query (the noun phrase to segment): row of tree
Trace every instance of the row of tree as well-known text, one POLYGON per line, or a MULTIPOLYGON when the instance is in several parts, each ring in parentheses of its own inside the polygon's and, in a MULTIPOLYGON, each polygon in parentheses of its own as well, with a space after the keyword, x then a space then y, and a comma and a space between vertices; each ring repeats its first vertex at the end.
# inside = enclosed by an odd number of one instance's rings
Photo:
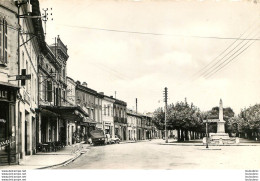
MULTIPOLYGON (((178 103, 168 105, 167 112, 167 130, 177 130, 178 136, 177 134, 178 141, 185 141, 185 140, 202 138, 205 134, 205 125, 202 121, 211 118, 218 118, 219 112, 219 107, 214 107, 209 111, 202 112, 199 108, 192 104, 188 104, 185 100, 185 102, 176 102, 178 103)), ((230 107, 223 109, 224 119, 226 122, 225 124, 226 132, 230 134, 230 136, 237 136, 244 137, 252 139, 259 138, 260 118, 260 105, 258 104, 256 105, 240 111, 242 112, 236 117, 234 113, 230 107)), ((165 126, 165 113, 163 108, 159 108, 154 111, 154 115, 153 120, 159 130, 164 130, 165 126)), ((210 123, 208 128, 210 132, 216 132, 217 128, 217 123, 210 123)))

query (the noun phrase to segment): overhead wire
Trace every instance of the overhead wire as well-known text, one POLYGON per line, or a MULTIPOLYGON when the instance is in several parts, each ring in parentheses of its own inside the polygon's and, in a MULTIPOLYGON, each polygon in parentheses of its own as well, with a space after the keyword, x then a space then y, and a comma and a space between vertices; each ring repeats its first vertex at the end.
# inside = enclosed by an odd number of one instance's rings
MULTIPOLYGON (((239 40, 237 39, 234 41, 217 56, 211 61, 201 69, 194 74, 193 75, 195 79, 193 79, 194 81, 197 77, 198 76, 202 76, 197 74, 200 74, 203 70, 203 73, 202 74, 206 72, 208 70, 204 70, 208 68, 207 67, 211 66, 210 65, 217 62, 219 57, 223 54, 230 48, 239 40)), ((243 38, 241 37, 246 34, 252 27, 253 29, 253 27, 258 20, 259 22, 258 18, 258 16, 253 23, 239 36, 239 38, 243 38)), ((216 64, 212 65, 214 66, 216 64)))
MULTIPOLYGON (((245 41, 242 41, 237 45, 224 56, 216 63, 212 66, 216 66, 214 67, 212 67, 207 70, 207 72, 205 72, 200 76, 202 77, 206 77, 217 68, 224 63, 230 59, 228 58, 230 58, 242 48, 247 45, 250 41, 246 41, 246 43, 243 42, 245 41), (227 58, 223 61, 222 60, 230 54, 233 53, 232 55, 227 58), (241 47, 237 50, 234 49, 238 48, 241 44, 243 44, 242 47, 241 47), (232 52, 235 51, 235 53, 232 52)), ((258 32, 253 36, 256 37, 259 32, 258 32)), ((252 42, 254 42, 253 40, 252 42)), ((251 33, 250 34, 251 36, 251 33)))
POLYGON ((249 41, 256 40, 260 40, 259 38, 257 39, 247 39, 235 37, 224 37, 210 36, 206 36, 188 35, 171 34, 161 33, 144 32, 138 31, 133 31, 119 30, 115 29, 97 28, 93 27, 81 26, 69 25, 59 24, 60 26, 64 26, 74 28, 88 29, 93 30, 105 31, 112 32, 123 33, 136 34, 147 35, 164 36, 170 36, 192 38, 212 39, 218 39, 222 40, 226 39, 231 40, 251 40, 249 41))
MULTIPOLYGON (((206 75, 206 79, 207 79, 212 76, 220 70, 224 68, 226 66, 238 56, 244 52, 246 50, 254 43, 256 42, 254 41, 250 41, 252 42, 248 41, 243 47, 250 42, 250 44, 240 52, 234 57, 230 60, 227 62, 226 61, 224 62, 225 64, 219 68, 218 67, 220 66, 217 67, 218 69, 214 71, 214 72, 207 76, 206 75)), ((239 49, 240 50, 242 47, 239 49)))

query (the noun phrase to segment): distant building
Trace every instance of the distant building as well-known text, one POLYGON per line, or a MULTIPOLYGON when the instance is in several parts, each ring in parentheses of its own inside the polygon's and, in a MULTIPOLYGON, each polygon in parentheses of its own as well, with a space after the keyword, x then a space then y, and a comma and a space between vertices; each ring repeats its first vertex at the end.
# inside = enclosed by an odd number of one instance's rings
POLYGON ((115 135, 119 136, 122 141, 128 140, 127 139, 127 122, 126 111, 127 103, 123 101, 117 99, 113 99, 115 100, 113 107, 114 111, 114 117, 115 131, 115 135))
POLYGON ((96 91, 92 89, 88 88, 87 83, 83 82, 82 84, 78 81, 76 81, 76 104, 81 107, 84 111, 88 113, 89 117, 85 119, 84 120, 83 122, 77 125, 78 131, 79 132, 83 132, 86 136, 85 135, 86 142, 91 135, 90 134, 91 131, 96 129, 96 125, 99 123, 100 126, 97 128, 102 129, 102 123, 100 114, 97 114, 96 108, 101 107, 100 110, 102 107, 102 105, 98 105, 98 103, 101 104, 100 98, 99 97, 97 91, 96 91), (98 121, 97 119, 98 117, 98 121))
POLYGON ((114 114, 113 109, 114 111, 114 106, 115 100, 112 98, 103 94, 104 93, 99 93, 104 95, 102 102, 102 109, 103 109, 102 113, 102 117, 103 123, 105 134, 109 134, 111 137, 115 137, 115 131, 114 118, 114 114))
POLYGON ((128 109, 127 110, 127 124, 128 136, 128 140, 141 140, 139 139, 138 138, 137 134, 138 128, 137 130, 138 120, 140 123, 140 121, 142 117, 141 115, 132 110, 128 109))

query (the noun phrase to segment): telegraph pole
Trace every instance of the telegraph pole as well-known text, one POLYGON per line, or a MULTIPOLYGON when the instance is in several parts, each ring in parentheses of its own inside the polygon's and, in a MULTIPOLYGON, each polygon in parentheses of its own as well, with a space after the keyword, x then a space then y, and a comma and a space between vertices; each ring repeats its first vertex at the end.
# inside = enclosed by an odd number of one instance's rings
POLYGON ((165 108, 165 142, 168 143, 168 139, 167 128, 167 105, 168 93, 168 89, 169 88, 165 87, 164 94, 165 108))
MULTIPOLYGON (((49 19, 48 17, 49 13, 47 13, 49 9, 48 8, 44 9, 41 9, 45 12, 43 13, 42 14, 42 21, 43 21, 45 26, 45 30, 44 35, 46 36, 47 29, 46 28, 46 23, 49 19)), ((52 8, 50 8, 51 12, 52 10, 52 8)), ((52 16, 52 13, 49 14, 52 16)), ((52 18, 50 19, 52 20, 54 19, 52 18)))
POLYGON ((136 97, 136 114, 137 112, 137 105, 138 101, 136 97))

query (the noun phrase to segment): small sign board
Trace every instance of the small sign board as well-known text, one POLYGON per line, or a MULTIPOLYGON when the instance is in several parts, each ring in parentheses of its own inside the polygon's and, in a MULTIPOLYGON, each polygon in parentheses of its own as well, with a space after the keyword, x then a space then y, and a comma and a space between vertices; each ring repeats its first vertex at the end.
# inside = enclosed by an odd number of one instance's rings
POLYGON ((210 123, 215 122, 219 122, 219 119, 206 119, 208 120, 203 120, 203 123, 210 123))
POLYGON ((30 74, 28 75, 16 75, 16 80, 27 80, 31 79, 31 75, 30 74))
POLYGON ((6 123, 6 120, 4 119, 0 119, 0 123, 6 123))

